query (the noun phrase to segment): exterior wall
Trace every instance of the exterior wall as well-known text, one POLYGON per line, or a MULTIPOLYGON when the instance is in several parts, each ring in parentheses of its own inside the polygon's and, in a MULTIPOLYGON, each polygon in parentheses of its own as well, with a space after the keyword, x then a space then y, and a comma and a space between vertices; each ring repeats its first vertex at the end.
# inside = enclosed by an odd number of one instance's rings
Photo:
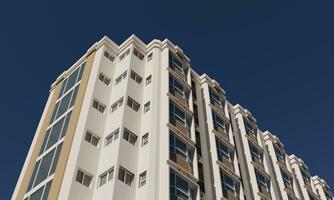
POLYGON ((303 180, 302 171, 303 171, 310 176, 308 168, 302 160, 294 155, 290 155, 289 158, 290 164, 295 177, 296 177, 297 182, 300 189, 300 193, 299 191, 301 198, 302 198, 306 200, 319 199, 319 198, 312 184, 311 180, 309 180, 309 184, 307 183, 303 180))
POLYGON ((244 186, 249 188, 247 190, 251 193, 245 198, 254 199, 276 199, 272 185, 272 180, 269 173, 268 162, 268 158, 264 154, 264 147, 262 141, 262 132, 258 129, 256 125, 256 120, 252 116, 250 112, 244 109, 240 105, 236 105, 234 108, 235 115, 238 127, 237 129, 240 133, 240 141, 242 145, 243 149, 238 149, 238 152, 244 152, 239 154, 242 156, 246 162, 242 167, 245 168, 241 171, 245 174, 242 174, 243 178, 244 186), (257 179, 256 172, 258 172, 264 177, 265 177, 268 182, 269 186, 269 191, 261 192, 258 183, 257 179), (252 159, 252 156, 250 144, 259 150, 259 152, 262 152, 262 161, 258 162, 254 162, 252 159), (246 118, 250 119, 250 123, 254 126, 254 131, 256 136, 252 137, 246 130, 245 120, 246 118))
POLYGON ((275 195, 278 200, 279 199, 300 199, 300 198, 293 174, 290 167, 288 166, 290 165, 287 157, 285 153, 284 147, 277 137, 270 133, 271 132, 266 131, 263 135, 263 138, 267 153, 267 155, 266 153, 268 159, 271 163, 269 164, 270 172, 271 177, 273 177, 273 185, 275 190, 276 188, 275 195), (286 186, 283 179, 282 172, 288 175, 291 179, 292 186, 291 188, 286 186), (283 162, 279 160, 276 154, 275 149, 276 148, 282 151, 283 151, 284 155, 283 162))
POLYGON ((275 154, 274 146, 278 144, 283 146, 275 136, 267 131, 263 133, 257 128, 256 123, 250 112, 238 105, 234 106, 228 102, 224 91, 217 82, 206 75, 199 75, 191 69, 189 60, 180 48, 169 41, 154 40, 146 45, 140 39, 133 35, 120 45, 114 43, 106 36, 88 49, 87 53, 57 79, 50 91, 49 97, 13 194, 12 199, 27 199, 38 188, 25 193, 46 131, 60 91, 65 78, 69 76, 81 63, 87 62, 82 78, 66 134, 54 175, 50 176, 47 180, 53 180, 48 199, 75 199, 85 200, 110 198, 116 200, 180 200, 182 195, 172 197, 171 173, 186 182, 192 200, 202 200, 289 199, 280 171, 282 167, 293 177, 293 199, 310 199, 306 196, 308 191, 322 199, 328 199, 325 194, 332 195, 327 184, 321 178, 313 177, 309 187, 304 185, 300 170, 301 161, 294 156, 285 156, 285 167, 279 163, 275 154), (180 157, 175 158, 170 149, 172 144, 170 134, 186 146, 187 160, 180 157), (188 119, 183 125, 171 118, 171 101, 188 119), (268 193, 260 192, 255 170, 260 171, 270 184, 268 193), (118 178, 121 167, 134 174, 130 185, 126 184, 118 178), (76 180, 79 169, 92 177, 89 185, 85 186, 76 180), (183 87, 183 96, 170 90, 170 75, 183 87), (245 119, 251 119, 257 134, 255 138, 248 136, 245 119), (251 143, 262 153, 261 163, 252 161, 251 143), (183 74, 170 64, 170 55, 175 56, 187 73, 183 74), (138 137, 133 145, 122 137, 126 128, 138 137), (100 186, 100 177, 113 168, 113 178, 100 186), (231 192, 222 177, 222 173, 232 179, 235 192, 231 192), (127 105, 128 97, 136 101, 140 106, 137 112, 127 105), (99 139, 96 146, 86 140, 87 131, 99 139), (225 158, 217 149, 221 144, 228 149, 229 159, 225 158), (106 146, 106 139, 118 129, 118 137, 113 139, 110 144, 106 146), (102 113, 93 107, 95 100, 106 107, 102 113), (139 175, 146 171, 146 184, 139 186, 139 175), (222 107, 213 102, 212 91, 218 94, 222 107), (131 70, 143 79, 139 83, 131 78, 131 70), (215 124, 214 112, 223 122, 223 128, 215 124), (123 102, 114 112, 111 107, 117 102, 123 97, 123 102), (111 83, 107 84, 100 80, 100 73, 109 79, 111 83), (126 71, 127 75, 116 85, 116 79, 126 71), (143 146, 142 137, 148 133, 148 143, 143 146), (141 53, 143 60, 134 54, 134 48, 141 53), (150 101, 150 108, 146 113, 143 106, 150 101), (147 84, 145 79, 152 76, 151 82, 147 84), (151 60, 147 58, 153 53, 151 60))

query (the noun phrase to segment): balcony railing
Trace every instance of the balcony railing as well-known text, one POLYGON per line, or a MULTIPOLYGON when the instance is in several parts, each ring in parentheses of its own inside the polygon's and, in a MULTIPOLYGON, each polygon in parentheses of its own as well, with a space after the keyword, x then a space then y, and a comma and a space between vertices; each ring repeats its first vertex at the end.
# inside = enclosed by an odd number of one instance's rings
POLYGON ((183 169, 191 174, 192 174, 192 167, 190 163, 185 159, 178 154, 174 153, 175 152, 170 152, 170 159, 183 169))
POLYGON ((232 162, 224 156, 221 155, 219 159, 223 164, 223 165, 232 171, 234 171, 234 167, 232 162))
POLYGON ((170 123, 178 129, 182 135, 188 138, 190 138, 190 129, 186 127, 185 128, 185 124, 180 122, 180 121, 173 118, 170 118, 170 123))
POLYGON ((271 199, 271 195, 269 191, 268 192, 267 188, 261 185, 259 188, 259 190, 263 196, 264 196, 268 199, 271 199))
POLYGON ((238 199, 235 194, 234 192, 227 190, 229 191, 224 190, 223 193, 224 198, 222 199, 227 200, 238 200, 238 199))
POLYGON ((188 99, 184 96, 186 95, 183 95, 178 92, 172 90, 171 92, 170 90, 170 92, 177 100, 183 104, 185 104, 183 105, 187 107, 189 106, 188 99))
POLYGON ((226 130, 219 126, 215 126, 214 128, 217 133, 222 137, 228 141, 229 141, 228 132, 227 134, 226 130))

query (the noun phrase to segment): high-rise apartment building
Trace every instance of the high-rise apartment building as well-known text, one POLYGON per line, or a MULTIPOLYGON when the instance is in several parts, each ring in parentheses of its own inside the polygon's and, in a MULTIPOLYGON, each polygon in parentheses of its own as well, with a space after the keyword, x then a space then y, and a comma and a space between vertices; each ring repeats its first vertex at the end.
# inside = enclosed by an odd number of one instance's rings
POLYGON ((147 45, 135 36, 132 36, 119 46, 106 37, 96 43, 73 65, 56 79, 51 86, 49 97, 12 197, 13 200, 53 200, 57 199, 82 200, 232 200, 332 200, 333 196, 327 183, 317 176, 311 177, 309 170, 302 160, 293 155, 289 156, 278 138, 268 131, 263 132, 258 128, 256 120, 248 110, 239 105, 233 105, 228 101, 224 91, 216 81, 205 74, 199 76, 190 66, 190 61, 180 48, 169 41, 154 40, 147 45))

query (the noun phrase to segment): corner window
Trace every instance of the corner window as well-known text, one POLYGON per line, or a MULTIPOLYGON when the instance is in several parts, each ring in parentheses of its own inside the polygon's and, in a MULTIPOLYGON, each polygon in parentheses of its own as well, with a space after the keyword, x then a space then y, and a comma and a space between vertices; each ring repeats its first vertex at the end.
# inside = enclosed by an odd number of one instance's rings
POLYGON ((92 107, 97 110, 101 113, 103 114, 105 110, 106 106, 97 100, 95 98, 93 101, 92 107))
POLYGON ((123 97, 121 98, 115 102, 115 103, 111 105, 111 112, 113 112, 117 110, 117 109, 123 105, 123 100, 124 98, 123 97))
POLYGON ((130 97, 128 97, 127 101, 127 105, 135 111, 137 112, 139 110, 140 106, 140 104, 138 103, 130 97))
POLYGON ((111 79, 109 78, 105 75, 101 73, 99 75, 99 80, 108 86, 110 85, 111 79))
POLYGON ((144 56, 143 54, 139 52, 135 47, 133 50, 133 54, 138 58, 141 60, 143 60, 144 56))
POLYGON ((115 85, 119 84, 121 81, 127 77, 127 70, 125 71, 115 79, 115 85))
POLYGON ((112 180, 114 172, 114 167, 111 168, 99 176, 99 187, 100 187, 106 183, 108 181, 112 180))
POLYGON ((87 187, 91 187, 90 186, 93 176, 88 174, 89 173, 84 172, 83 170, 79 169, 77 172, 76 181, 83 185, 87 187))
POLYGON ((134 80, 139 84, 141 83, 142 79, 139 75, 132 70, 131 71, 130 77, 134 80))
POLYGON ((119 170, 118 179, 128 185, 131 186, 133 181, 134 175, 134 174, 124 168, 120 166, 119 170))
POLYGON ((111 54, 106 51, 104 53, 104 57, 105 57, 112 62, 113 62, 115 57, 111 55, 111 54))
POLYGON ((123 139, 130 143, 130 144, 135 145, 135 144, 137 140, 137 135, 136 135, 130 131, 128 129, 124 128, 123 135, 123 139))
POLYGON ((100 139, 99 137, 92 133, 88 131, 87 131, 85 136, 85 140, 89 143, 96 147, 97 146, 100 139))
POLYGON ((117 139, 119 134, 119 128, 118 128, 106 137, 105 146, 107 146, 117 139))

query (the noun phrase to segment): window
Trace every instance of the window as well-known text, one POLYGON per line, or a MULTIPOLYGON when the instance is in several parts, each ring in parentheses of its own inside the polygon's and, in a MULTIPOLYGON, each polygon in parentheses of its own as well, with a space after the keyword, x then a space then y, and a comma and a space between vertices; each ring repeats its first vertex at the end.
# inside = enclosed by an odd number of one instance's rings
POLYGON ((105 146, 107 146, 112 143, 112 141, 116 140, 118 138, 119 132, 119 128, 117 128, 117 129, 107 136, 106 139, 105 146))
POLYGON ((77 172, 76 181, 87 187, 91 187, 90 186, 93 176, 88 174, 85 172, 79 169, 77 172))
POLYGON ((225 122, 223 118, 221 117, 216 113, 212 111, 213 122, 214 124, 214 129, 219 132, 222 130, 223 130, 227 135, 229 130, 228 129, 229 125, 226 123, 225 122))
POLYGON ((176 161, 176 159, 177 155, 184 159, 185 160, 190 163, 191 162, 190 153, 187 147, 187 145, 178 138, 176 137, 172 131, 170 131, 170 135, 169 139, 170 145, 170 159, 174 161, 176 161))
POLYGON ((125 53, 124 51, 124 53, 120 55, 119 60, 122 61, 126 56, 130 54, 130 49, 128 49, 128 51, 127 49, 125 53))
POLYGON ((305 184, 310 185, 310 175, 303 170, 301 170, 302 177, 305 184))
POLYGON ((89 143, 95 146, 97 146, 100 139, 99 137, 88 131, 87 131, 85 136, 85 140, 89 143))
POLYGON ((101 73, 99 75, 99 80, 101 81, 108 86, 110 85, 111 79, 109 78, 105 75, 101 73))
POLYGON ((191 200, 193 195, 193 191, 189 183, 185 180, 179 176, 173 171, 171 171, 170 174, 170 194, 171 198, 169 199, 176 199, 191 200))
POLYGON ((256 137, 256 128, 249 122, 244 119, 246 131, 248 133, 246 134, 253 135, 256 137))
POLYGON ((151 101, 147 102, 144 106, 144 113, 150 110, 150 102, 151 101))
POLYGON ((217 153, 219 157, 220 158, 218 158, 221 162, 223 158, 226 158, 229 162, 233 162, 233 153, 232 151, 228 149, 228 147, 224 144, 216 137, 217 153))
POLYGON ((277 158, 278 161, 283 161, 281 162, 285 163, 285 153, 281 151, 281 150, 276 147, 274 147, 275 154, 277 158))
POLYGON ((139 52, 135 47, 133 50, 133 54, 138 58, 141 60, 143 60, 144 56, 143 54, 139 52))
MULTIPOLYGON (((236 184, 234 180, 230 176, 223 172, 223 170, 220 170, 220 174, 222 183, 222 186, 225 194, 225 192, 230 192, 236 196, 236 184)), ((227 196, 228 195, 224 196, 227 197, 227 196)))
POLYGON ((288 174, 287 174, 281 170, 281 173, 285 187, 288 188, 292 188, 292 178, 290 178, 288 174))
MULTIPOLYGON (((170 101, 169 107, 170 113, 169 112, 170 118, 170 120, 176 120, 180 122, 184 127, 189 127, 187 121, 188 121, 186 117, 185 111, 184 113, 178 106, 176 106, 174 102, 170 101)), ((189 120, 190 121, 190 118, 189 120)))
POLYGON ((131 186, 132 182, 133 182, 134 174, 124 168, 120 166, 119 170, 118 179, 128 185, 131 186))
POLYGON ((106 183, 108 181, 112 180, 114 172, 114 167, 112 167, 101 175, 99 177, 99 187, 100 187, 106 183))
POLYGON ((104 52, 104 56, 112 62, 113 62, 115 57, 110 54, 106 51, 104 52))
POLYGON ((218 106, 218 107, 223 108, 224 108, 224 102, 220 96, 219 93, 217 93, 214 89, 210 88, 209 87, 210 99, 211 103, 218 106))
POLYGON ((176 80, 172 75, 169 75, 169 89, 172 94, 174 94, 176 92, 182 96, 183 98, 185 95, 185 91, 183 85, 176 80))
POLYGON ((123 139, 124 139, 130 143, 130 144, 135 145, 135 144, 137 140, 137 136, 133 133, 127 129, 125 128, 124 127, 123 135, 123 139))
POLYGON ((263 175, 256 171, 255 174, 256 172, 257 183, 260 189, 260 192, 269 192, 269 182, 263 175), (263 191, 264 190, 266 191, 263 191))
POLYGON ((142 136, 142 146, 144 146, 149 143, 148 142, 149 133, 146 133, 146 134, 142 136))
POLYGON ((151 59, 152 61, 153 56, 153 52, 151 52, 147 57, 147 61, 148 63, 151 59))
POLYGON ((146 180, 147 174, 146 176, 146 171, 145 171, 139 175, 139 187, 141 187, 145 185, 146 184, 146 180))
POLYGON ((111 105, 111 112, 113 112, 117 110, 117 108, 121 107, 123 104, 123 100, 124 98, 123 97, 121 98, 115 102, 115 103, 111 105))
POLYGON ((119 84, 122 80, 126 78, 127 74, 127 70, 125 71, 115 79, 115 85, 119 84))
POLYGON ((149 75, 146 79, 146 85, 150 84, 152 79, 152 75, 149 75))
POLYGON ((139 75, 132 70, 131 71, 130 77, 134 80, 139 84, 141 83, 142 79, 139 75))
POLYGON ((181 61, 180 62, 178 58, 176 58, 176 56, 171 52, 169 52, 169 68, 170 66, 173 70, 177 69, 176 70, 180 71, 180 73, 185 75, 186 74, 182 64, 181 61))
POLYGON ((140 106, 140 104, 138 103, 130 97, 128 97, 127 101, 127 105, 135 111, 137 112, 139 110, 140 106))
POLYGON ((106 106, 105 105, 101 103, 97 100, 94 99, 93 102, 92 107, 93 105, 93 109, 94 108, 103 114, 105 110, 106 106))
POLYGON ((258 161, 262 162, 262 156, 263 158, 262 153, 262 151, 261 153, 259 149, 258 149, 249 142, 250 151, 251 153, 252 159, 254 162, 258 161))

